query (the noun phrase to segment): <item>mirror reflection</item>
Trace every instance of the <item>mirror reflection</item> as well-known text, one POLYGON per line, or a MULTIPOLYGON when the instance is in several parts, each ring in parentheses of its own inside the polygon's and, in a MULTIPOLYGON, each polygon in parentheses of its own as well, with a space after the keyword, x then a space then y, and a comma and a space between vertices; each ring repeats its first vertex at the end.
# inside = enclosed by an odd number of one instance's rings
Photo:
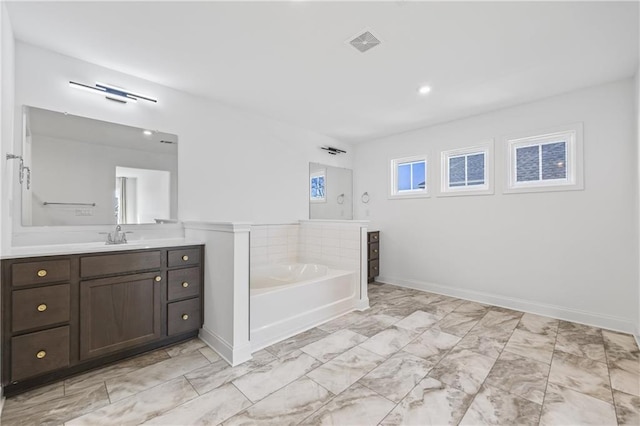
POLYGON ((309 170, 309 219, 316 219, 350 220, 353 219, 353 195, 352 170, 315 163, 310 163, 309 170))
POLYGON ((177 222, 177 135, 128 126, 32 107, 24 107, 24 127, 23 158, 30 171, 30 183, 22 185, 22 225, 47 226, 168 223, 177 222))

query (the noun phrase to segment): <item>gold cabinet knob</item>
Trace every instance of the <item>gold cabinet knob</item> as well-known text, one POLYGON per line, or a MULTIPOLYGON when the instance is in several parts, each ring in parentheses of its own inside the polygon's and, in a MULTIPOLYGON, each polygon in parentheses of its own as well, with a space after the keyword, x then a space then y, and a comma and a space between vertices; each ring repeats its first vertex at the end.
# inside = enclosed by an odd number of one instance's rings
POLYGON ((374 251, 373 249, 374 253, 378 253, 378 249, 374 249, 374 251))
POLYGON ((160 276, 156 276, 155 279, 156 282, 160 282, 162 279, 162 277, 160 276))
POLYGON ((373 267, 374 270, 378 270, 378 267, 373 267))
POLYGON ((183 282, 182 285, 183 288, 187 288, 189 285, 189 283, 187 282, 183 282))
POLYGON ((46 351, 42 350, 41 350, 36 353, 36 358, 41 359, 45 358, 46 356, 46 351))
POLYGON ((373 239, 378 239, 378 237, 379 236, 375 235, 374 234, 373 239))
POLYGON ((40 270, 39 269, 37 273, 38 277, 45 277, 47 274, 47 270, 43 269, 40 270))
POLYGON ((182 319, 186 321, 187 319, 188 321, 189 315, 187 314, 183 314, 182 317, 182 319))
POLYGON ((183 261, 187 261, 189 260, 189 256, 187 255, 183 255, 182 258, 183 261))
POLYGON ((43 303, 37 306, 37 311, 39 312, 43 312, 47 310, 47 305, 43 303))

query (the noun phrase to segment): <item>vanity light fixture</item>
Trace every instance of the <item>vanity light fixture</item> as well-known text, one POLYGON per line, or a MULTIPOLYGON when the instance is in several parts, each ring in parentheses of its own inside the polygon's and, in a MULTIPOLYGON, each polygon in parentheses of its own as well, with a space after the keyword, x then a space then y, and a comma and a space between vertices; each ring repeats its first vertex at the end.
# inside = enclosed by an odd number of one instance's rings
POLYGON ((418 92, 419 94, 424 95, 428 94, 431 90, 431 87, 426 85, 422 85, 424 86, 419 87, 418 92))
POLYGON ((346 151, 334 147, 328 146, 324 146, 320 148, 327 151, 331 155, 335 155, 343 153, 346 153, 346 151))
POLYGON ((134 93, 119 87, 105 84, 104 83, 96 82, 95 86, 92 86, 72 81, 69 81, 69 85, 74 88, 87 91, 91 93, 102 95, 107 99, 122 103, 135 102, 139 99, 157 103, 157 99, 147 96, 134 93))

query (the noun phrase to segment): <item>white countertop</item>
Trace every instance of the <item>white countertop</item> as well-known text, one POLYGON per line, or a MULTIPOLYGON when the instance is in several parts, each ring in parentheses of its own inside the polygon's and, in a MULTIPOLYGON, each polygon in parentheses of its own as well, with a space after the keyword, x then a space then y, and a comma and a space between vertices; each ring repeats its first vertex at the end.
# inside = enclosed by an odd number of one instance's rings
POLYGON ((107 245, 103 242, 49 245, 27 246, 12 247, 0 255, 0 259, 11 259, 31 257, 76 254, 118 251, 135 250, 166 247, 199 245, 204 243, 193 239, 177 238, 170 238, 167 239, 132 240, 125 244, 111 245, 107 245))

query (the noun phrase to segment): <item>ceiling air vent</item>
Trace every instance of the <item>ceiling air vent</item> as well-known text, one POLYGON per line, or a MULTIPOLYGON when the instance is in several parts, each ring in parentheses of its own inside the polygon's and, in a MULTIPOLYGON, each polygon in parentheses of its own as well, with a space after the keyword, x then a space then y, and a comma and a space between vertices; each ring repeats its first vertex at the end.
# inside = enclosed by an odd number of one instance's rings
POLYGON ((352 46, 358 50, 363 53, 367 51, 380 44, 380 40, 375 37, 370 31, 366 31, 349 42, 352 46))

